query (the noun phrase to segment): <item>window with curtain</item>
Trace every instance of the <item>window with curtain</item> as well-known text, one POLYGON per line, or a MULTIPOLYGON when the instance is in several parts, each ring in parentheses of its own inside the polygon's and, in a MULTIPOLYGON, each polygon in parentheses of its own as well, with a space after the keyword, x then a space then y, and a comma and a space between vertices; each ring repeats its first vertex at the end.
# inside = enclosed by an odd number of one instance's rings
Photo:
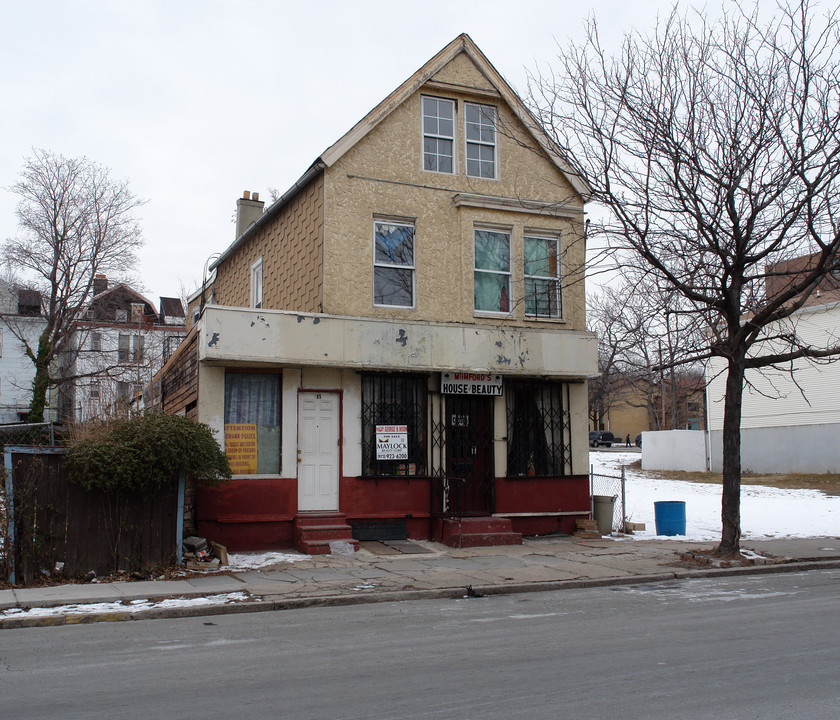
POLYGON ((474 290, 475 310, 483 312, 506 313, 510 312, 510 233, 505 231, 476 229, 474 233, 474 290))
POLYGON ((281 470, 281 375, 270 373, 240 373, 228 372, 225 376, 225 432, 226 446, 234 474, 256 474, 279 475, 281 470), (256 458, 252 458, 252 449, 255 444, 256 458))

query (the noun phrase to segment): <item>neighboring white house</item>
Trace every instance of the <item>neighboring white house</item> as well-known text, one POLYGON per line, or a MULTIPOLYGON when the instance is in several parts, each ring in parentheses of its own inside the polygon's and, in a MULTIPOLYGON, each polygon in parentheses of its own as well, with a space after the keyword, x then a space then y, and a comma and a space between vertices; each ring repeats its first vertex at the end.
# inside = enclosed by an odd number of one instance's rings
POLYGON ((26 354, 22 337, 33 347, 37 346, 38 337, 47 323, 41 312, 41 297, 37 291, 22 288, 0 279, 0 424, 15 423, 26 420, 30 404, 34 374, 34 364, 26 354))
POLYGON ((61 419, 80 421, 107 415, 120 406, 125 407, 145 386, 183 339, 185 332, 184 307, 178 298, 160 298, 160 311, 147 299, 124 283, 109 288, 107 278, 97 275, 94 287, 94 296, 75 326, 71 351, 67 355, 63 374, 71 380, 61 385, 59 406, 61 419))
MULTIPOLYGON (((741 431, 741 459, 743 471, 759 473, 771 472, 840 473, 840 357, 829 363, 814 364, 806 360, 795 361, 782 370, 747 371, 747 384, 743 394, 741 431)), ((840 303, 836 299, 836 294, 823 292, 811 298, 811 302, 819 303, 830 297, 831 302, 805 306, 787 321, 786 330, 794 329, 798 338, 819 347, 840 342, 840 303)), ((711 463, 711 471, 720 472, 722 468, 722 435, 726 373, 725 361, 716 357, 707 368, 707 400, 711 463)))

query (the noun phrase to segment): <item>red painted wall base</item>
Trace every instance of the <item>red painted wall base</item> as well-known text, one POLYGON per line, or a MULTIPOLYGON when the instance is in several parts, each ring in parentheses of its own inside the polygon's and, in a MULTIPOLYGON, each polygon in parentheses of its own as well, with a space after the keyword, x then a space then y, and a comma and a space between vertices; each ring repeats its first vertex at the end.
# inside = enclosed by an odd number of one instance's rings
MULTIPOLYGON (((297 479, 292 478, 233 479, 220 488, 203 488, 198 491, 196 512, 198 531, 201 536, 222 543, 230 551, 266 550, 291 548, 294 544, 293 521, 297 513, 297 479)), ((503 515, 509 513, 513 531, 525 535, 540 535, 559 532, 570 534, 575 530, 575 516, 542 515, 523 517, 519 513, 551 513, 580 511, 585 518, 589 512, 588 477, 584 475, 564 478, 496 478, 496 512, 503 515)), ((349 477, 339 480, 340 511, 350 520, 381 519, 405 519, 409 538, 425 540, 434 537, 430 512, 430 480, 422 477, 405 477, 372 479, 349 477)))

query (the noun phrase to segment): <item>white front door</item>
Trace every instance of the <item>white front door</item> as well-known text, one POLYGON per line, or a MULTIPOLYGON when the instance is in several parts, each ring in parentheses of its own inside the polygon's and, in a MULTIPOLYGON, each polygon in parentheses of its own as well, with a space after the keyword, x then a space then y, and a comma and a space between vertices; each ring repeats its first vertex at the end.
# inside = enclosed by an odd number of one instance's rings
POLYGON ((339 426, 338 417, 339 397, 335 392, 299 392, 298 430, 298 511, 338 511, 339 426))

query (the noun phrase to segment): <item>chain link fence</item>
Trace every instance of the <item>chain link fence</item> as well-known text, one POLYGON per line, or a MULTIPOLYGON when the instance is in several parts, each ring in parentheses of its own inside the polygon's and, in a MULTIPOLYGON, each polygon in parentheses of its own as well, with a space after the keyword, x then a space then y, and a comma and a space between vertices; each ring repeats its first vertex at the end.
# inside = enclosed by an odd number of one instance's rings
POLYGON ((593 517, 597 518, 611 503, 612 507, 611 532, 624 532, 626 515, 625 508, 625 497, 626 477, 625 468, 621 467, 621 476, 614 476, 594 473, 594 466, 590 467, 590 496, 592 500, 592 509, 593 517))

